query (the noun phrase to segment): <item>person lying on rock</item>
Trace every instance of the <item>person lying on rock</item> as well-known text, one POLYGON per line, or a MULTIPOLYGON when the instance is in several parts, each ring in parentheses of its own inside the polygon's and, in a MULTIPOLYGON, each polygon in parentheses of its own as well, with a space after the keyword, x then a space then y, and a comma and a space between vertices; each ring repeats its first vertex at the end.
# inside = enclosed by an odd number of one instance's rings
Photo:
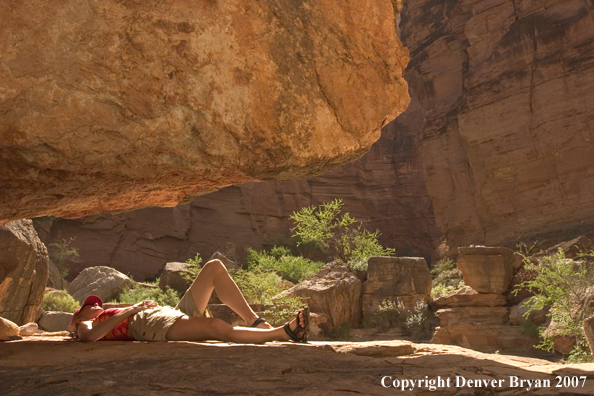
POLYGON ((215 340, 239 343, 260 343, 276 340, 292 340, 296 342, 306 342, 309 329, 309 307, 302 308, 297 314, 296 318, 281 327, 274 328, 254 312, 220 260, 211 260, 205 264, 193 283, 185 293, 175 309, 168 307, 160 307, 156 302, 147 300, 125 308, 113 308, 104 310, 102 300, 97 296, 88 296, 80 308, 75 311, 69 329, 72 335, 85 342, 101 340, 175 341, 192 341, 215 340), (234 327, 222 320, 205 315, 207 304, 214 289, 220 300, 238 314, 247 323, 252 323, 250 327, 234 327))

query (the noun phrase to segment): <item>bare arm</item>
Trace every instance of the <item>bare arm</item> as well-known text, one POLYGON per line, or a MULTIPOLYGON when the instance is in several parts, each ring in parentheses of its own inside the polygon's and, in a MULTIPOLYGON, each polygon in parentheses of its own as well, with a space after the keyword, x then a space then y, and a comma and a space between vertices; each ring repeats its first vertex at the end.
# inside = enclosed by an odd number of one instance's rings
POLYGON ((78 336, 81 341, 86 342, 93 342, 99 340, 107 334, 126 318, 131 316, 143 310, 155 307, 159 305, 153 301, 146 300, 136 304, 130 307, 126 307, 119 312, 94 326, 93 325, 92 321, 83 321, 78 327, 78 336))

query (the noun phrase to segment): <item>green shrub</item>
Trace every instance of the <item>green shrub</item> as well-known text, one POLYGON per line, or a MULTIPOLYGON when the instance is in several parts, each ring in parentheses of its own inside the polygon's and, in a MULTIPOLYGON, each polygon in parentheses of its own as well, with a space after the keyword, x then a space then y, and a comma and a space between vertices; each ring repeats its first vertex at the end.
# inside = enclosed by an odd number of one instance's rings
POLYGON ((248 269, 252 271, 275 270, 281 273, 283 278, 288 280, 294 283, 298 283, 313 276, 321 269, 324 264, 320 262, 316 262, 300 256, 293 256, 288 248, 280 246, 275 246, 269 251, 256 251, 252 249, 248 249, 247 261, 248 265, 248 269))
POLYGON ((365 318, 363 324, 364 327, 368 328, 375 327, 383 331, 396 326, 403 326, 406 319, 406 315, 402 303, 399 301, 394 302, 386 299, 378 306, 378 313, 370 318, 365 318))
POLYGON ((274 326, 279 326, 295 318, 298 310, 306 305, 302 298, 296 297, 291 297, 283 294, 275 296, 272 300, 272 304, 265 309, 264 314, 269 319, 269 323, 274 326))
POLYGON ((330 339, 338 341, 345 341, 349 340, 350 333, 352 329, 352 326, 350 322, 345 322, 340 326, 336 328, 331 330, 329 336, 330 339))
POLYGON ((306 207, 296 212, 290 217, 296 224, 292 230, 293 236, 299 240, 298 245, 304 243, 314 243, 321 249, 328 252, 333 259, 341 261, 356 270, 366 270, 368 258, 372 256, 389 256, 394 253, 394 249, 382 247, 378 241, 379 231, 371 232, 362 228, 362 223, 358 222, 347 213, 341 215, 343 203, 339 198, 334 201, 322 204, 318 207, 314 206, 306 207))
MULTIPOLYGON (((168 287, 164 291, 157 287, 156 288, 140 286, 137 285, 123 290, 117 298, 113 299, 108 302, 115 303, 134 304, 144 300, 152 300, 156 302, 161 306, 169 306, 174 307, 179 303, 180 297, 176 291, 168 287)), ((158 285, 158 279, 153 285, 158 285)))
POLYGON ((407 313, 404 325, 406 334, 410 336, 414 341, 429 340, 433 333, 433 329, 431 325, 431 314, 429 308, 423 301, 419 301, 411 312, 407 313))
POLYGON ((450 295, 465 286, 464 285, 462 274, 456 267, 455 262, 449 259, 443 259, 434 264, 430 272, 433 279, 432 283, 431 298, 436 299, 440 297, 450 295))
POLYGON ((276 272, 266 271, 232 270, 230 274, 250 304, 261 304, 267 307, 265 308, 264 315, 273 326, 278 326, 292 319, 300 308, 304 306, 304 301, 300 298, 288 296, 280 293, 287 288, 282 279, 276 272))
POLYGON ((80 305, 74 298, 67 294, 55 293, 48 293, 44 295, 44 298, 40 307, 46 311, 58 311, 72 313, 77 309, 80 305))
MULTIPOLYGON (((594 308, 591 304, 592 300, 591 287, 594 282, 594 270, 591 263, 585 260, 581 261, 566 260, 563 250, 559 249, 556 254, 539 258, 537 263, 533 263, 526 259, 524 263, 524 268, 529 271, 534 271, 535 277, 516 286, 514 293, 518 293, 520 289, 526 288, 534 294, 524 305, 529 308, 524 315, 527 319, 533 310, 541 310, 549 306, 548 316, 557 324, 555 333, 559 335, 574 336, 577 341, 576 351, 572 353, 572 360, 591 353, 590 352, 582 330, 583 321, 594 314, 594 308)), ((535 347, 546 350, 553 350, 553 336, 541 328, 540 334, 541 343, 535 347)), ((591 253, 583 258, 591 258, 591 253)))
POLYGON ((191 265, 183 271, 180 272, 180 275, 190 282, 192 283, 202 269, 201 264, 203 260, 202 259, 199 253, 196 253, 195 257, 187 260, 185 262, 191 265))
POLYGON ((60 272, 61 277, 65 278, 74 264, 80 262, 78 249, 70 246, 75 238, 66 239, 62 237, 59 237, 48 245, 48 254, 50 259, 56 266, 60 272))

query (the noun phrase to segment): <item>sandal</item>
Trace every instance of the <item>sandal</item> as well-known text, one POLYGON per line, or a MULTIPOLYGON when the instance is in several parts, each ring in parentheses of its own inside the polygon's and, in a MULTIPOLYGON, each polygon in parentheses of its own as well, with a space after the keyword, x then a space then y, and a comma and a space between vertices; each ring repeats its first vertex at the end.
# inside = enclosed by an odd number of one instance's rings
POLYGON ((291 339, 293 341, 297 343, 307 343, 307 337, 309 332, 310 316, 309 307, 307 306, 302 309, 303 311, 304 326, 300 325, 299 315, 301 310, 297 313, 296 318, 296 328, 292 331, 290 327, 290 322, 286 323, 283 328, 286 333, 291 339), (298 335, 302 332, 301 336, 298 335))
POLYGON ((262 317, 258 317, 250 327, 256 328, 259 324, 267 322, 265 318, 262 317))

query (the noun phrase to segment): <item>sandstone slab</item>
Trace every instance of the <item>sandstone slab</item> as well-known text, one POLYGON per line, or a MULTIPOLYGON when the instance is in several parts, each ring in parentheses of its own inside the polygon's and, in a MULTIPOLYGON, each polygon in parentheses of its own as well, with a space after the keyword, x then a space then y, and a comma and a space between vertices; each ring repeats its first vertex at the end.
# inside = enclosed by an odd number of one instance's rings
MULTIPOLYGON (((383 376, 391 376, 395 379, 420 379, 442 377, 455 379, 456 375, 475 380, 506 379, 498 389, 484 388, 478 391, 505 395, 526 396, 535 394, 534 389, 512 387, 509 381, 510 374, 523 379, 555 381, 555 375, 586 376, 584 387, 569 389, 572 396, 591 395, 594 391, 594 364, 564 365, 535 358, 498 354, 487 354, 453 345, 415 344, 406 341, 366 342, 357 343, 341 342, 317 342, 306 345, 283 343, 268 343, 264 345, 243 345, 220 343, 177 343, 101 342, 91 344, 72 341, 59 341, 62 337, 29 337, 24 340, 3 343, 0 353, 0 370, 2 374, 3 396, 19 396, 24 394, 65 395, 120 393, 122 383, 126 384, 126 394, 135 395, 158 394, 213 394, 302 395, 307 388, 307 394, 337 396, 351 393, 368 395, 387 396, 403 392, 393 388, 385 388, 380 384, 383 376)), ((476 393, 474 389, 452 387, 432 392, 425 387, 406 391, 406 395, 419 396, 438 394, 446 396, 476 393)), ((539 394, 560 395, 558 391, 546 393, 547 389, 540 389, 539 394)))
POLYGON ((480 293, 496 294, 503 293, 508 290, 513 276, 513 268, 512 264, 513 252, 509 249, 502 248, 472 247, 470 248, 459 248, 460 253, 456 264, 458 269, 462 272, 464 283, 480 293))
POLYGON ((398 300, 402 302, 406 310, 413 310, 418 302, 428 302, 431 289, 431 276, 425 259, 416 257, 371 257, 368 261, 368 276, 363 286, 362 299, 362 310, 365 317, 377 314, 379 305, 385 300, 394 301, 398 300))
POLYGON ((45 287, 48 277, 48 255, 47 250, 37 236, 31 220, 21 220, 0 226, 0 316, 12 321, 19 325, 34 321, 35 315, 41 304, 45 287))
POLYGON ((446 327, 461 324, 494 325, 502 325, 507 324, 509 317, 509 309, 505 307, 471 307, 467 306, 465 307, 446 308, 438 310, 435 314, 439 319, 440 327, 446 327))
POLYGON ((441 297, 431 302, 431 305, 437 308, 446 307, 496 307, 505 305, 506 301, 505 295, 497 294, 480 294, 469 286, 466 286, 452 295, 441 297))
POLYGON ((124 288, 133 286, 133 281, 125 275, 112 268, 104 266, 90 267, 82 271, 70 285, 69 290, 69 294, 81 304, 88 295, 98 295, 102 300, 107 301, 116 297, 124 288))
POLYGON ((326 331, 340 326, 344 323, 350 323, 357 326, 361 319, 361 307, 360 303, 361 295, 361 281, 355 274, 350 271, 346 265, 334 262, 325 265, 315 276, 302 282, 283 292, 286 295, 305 298, 307 304, 310 308, 312 312, 326 314, 328 318, 326 331))
POLYGON ((506 351, 530 351, 537 340, 521 334, 521 328, 516 326, 508 326, 504 325, 460 323, 450 326, 437 328, 432 339, 432 343, 454 344, 469 348, 485 352, 506 351))
POLYGON ((406 83, 401 76, 409 56, 396 35, 394 4, 387 0, 323 0, 298 3, 267 1, 190 2, 178 0, 139 2, 120 1, 84 2, 73 0, 51 3, 40 1, 2 3, 3 24, 0 29, 0 79, 4 88, 0 101, 0 137, 0 182, 3 199, 0 211, 1 221, 46 215, 70 217, 150 206, 174 206, 186 198, 245 181, 295 179, 327 170, 362 155, 379 137, 381 127, 404 111, 409 101, 406 83))

